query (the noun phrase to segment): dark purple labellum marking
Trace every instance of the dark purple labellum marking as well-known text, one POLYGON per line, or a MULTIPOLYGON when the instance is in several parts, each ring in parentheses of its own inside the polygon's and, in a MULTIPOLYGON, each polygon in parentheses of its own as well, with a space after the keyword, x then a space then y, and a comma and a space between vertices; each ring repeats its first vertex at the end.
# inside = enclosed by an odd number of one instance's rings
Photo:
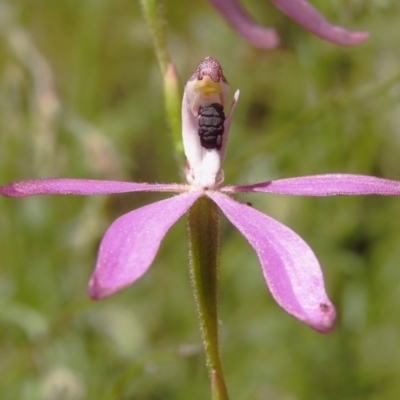
POLYGON ((189 81, 196 80, 202 80, 205 76, 209 76, 214 82, 220 82, 222 79, 222 82, 227 83, 227 81, 223 74, 222 68, 218 61, 211 57, 207 57, 201 61, 197 67, 196 70, 189 79, 189 81))
POLYGON ((224 132, 224 125, 225 117, 224 110, 222 105, 218 103, 209 103, 207 102, 200 105, 199 110, 199 127, 198 132, 200 139, 201 146, 207 149, 215 149, 220 150, 222 145, 222 136, 224 132))
POLYGON ((325 313, 329 311, 330 307, 329 305, 322 303, 319 306, 321 311, 325 313))

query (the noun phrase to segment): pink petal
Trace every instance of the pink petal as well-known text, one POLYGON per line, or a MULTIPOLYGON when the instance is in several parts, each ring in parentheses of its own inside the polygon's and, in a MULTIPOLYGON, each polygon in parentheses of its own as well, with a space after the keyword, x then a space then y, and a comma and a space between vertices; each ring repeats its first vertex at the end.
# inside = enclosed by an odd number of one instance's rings
POLYGON ((346 46, 355 45, 365 40, 369 37, 369 33, 362 31, 351 31, 339 26, 330 23, 312 6, 306 0, 271 0, 282 12, 296 21, 305 28, 321 38, 333 43, 346 46))
POLYGON ((153 262, 161 242, 168 230, 191 206, 201 195, 201 192, 191 192, 183 194, 145 206, 124 215, 115 221, 109 228, 105 234, 100 245, 97 263, 89 283, 88 292, 93 299, 101 299, 111 295, 131 284, 143 275, 153 262))
POLYGON ((187 190, 187 185, 169 184, 154 184, 129 182, 109 181, 97 180, 75 179, 51 178, 49 179, 40 179, 16 182, 11 183, 5 186, 0 186, 0 194, 4 196, 13 197, 22 197, 43 194, 50 194, 93 195, 115 193, 121 193, 143 191, 183 192, 187 190))
POLYGON ((253 21, 246 12, 237 0, 209 0, 212 5, 218 10, 232 27, 246 40, 256 47, 267 49, 275 48, 279 43, 279 38, 274 29, 267 29, 262 27, 253 21))
POLYGON ((260 260, 264 276, 273 296, 280 306, 284 308, 287 312, 318 331, 327 332, 333 328, 335 322, 336 312, 325 292, 323 277, 318 261, 309 246, 295 233, 287 227, 247 205, 241 204, 218 192, 208 192, 209 197, 215 201, 230 221, 246 238, 255 250, 260 260))
POLYGON ((400 195, 400 181, 390 180, 371 176, 347 174, 326 174, 284 179, 250 185, 223 187, 223 192, 261 192, 291 195, 318 196, 349 195, 372 195, 395 196, 400 195))

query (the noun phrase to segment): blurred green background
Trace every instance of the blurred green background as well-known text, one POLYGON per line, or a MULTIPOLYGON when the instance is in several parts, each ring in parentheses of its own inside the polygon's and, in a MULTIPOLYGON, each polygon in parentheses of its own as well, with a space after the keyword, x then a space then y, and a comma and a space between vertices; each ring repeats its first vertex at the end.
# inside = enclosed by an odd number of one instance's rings
MULTIPOLYGON (((150 271, 135 285, 107 300, 95 303, 86 296, 86 285, 95 262, 98 243, 109 223, 125 212, 166 196, 161 193, 86 197, 60 196, 19 199, 0 198, 0 398, 25 400, 131 400, 209 399, 209 386, 188 275, 185 217, 169 232, 150 271)), ((360 46, 345 49, 318 39, 281 14, 268 1, 248 0, 245 5, 261 24, 277 27, 284 45, 271 52, 254 49, 233 32, 207 1, 191 2, 167 1, 168 34, 171 54, 184 83, 204 56, 214 56, 221 62, 232 89, 241 88, 241 97, 234 117, 225 169, 226 183, 248 183, 292 176, 334 172, 371 174, 400 180, 400 5, 395 0, 316 0, 311 2, 332 21, 356 29, 370 30, 371 38, 360 46)), ((162 82, 138 0, 0 0, 0 183, 40 177, 77 177, 171 183, 181 179, 175 160, 163 104, 162 82)), ((220 308, 222 353, 231 399, 278 400, 380 400, 399 399, 400 384, 400 198, 300 198, 258 194, 239 197, 291 227, 310 244, 322 264, 329 295, 339 310, 337 327, 328 336, 317 333, 289 316, 272 301, 254 252, 234 228, 223 221, 220 308)))

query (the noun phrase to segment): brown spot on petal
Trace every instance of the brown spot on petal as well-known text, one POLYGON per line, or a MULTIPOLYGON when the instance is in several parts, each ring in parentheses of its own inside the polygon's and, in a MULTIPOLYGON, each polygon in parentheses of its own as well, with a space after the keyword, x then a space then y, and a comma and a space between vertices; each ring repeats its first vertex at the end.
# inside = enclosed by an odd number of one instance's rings
POLYGON ((324 303, 320 303, 319 308, 320 306, 320 310, 324 313, 326 313, 330 310, 330 306, 324 303))
POLYGON ((219 62, 215 59, 211 57, 207 57, 201 61, 198 65, 195 71, 189 79, 189 81, 198 80, 202 80, 204 76, 208 76, 215 82, 220 82, 221 80, 226 83, 228 83, 226 79, 223 74, 222 68, 219 62))

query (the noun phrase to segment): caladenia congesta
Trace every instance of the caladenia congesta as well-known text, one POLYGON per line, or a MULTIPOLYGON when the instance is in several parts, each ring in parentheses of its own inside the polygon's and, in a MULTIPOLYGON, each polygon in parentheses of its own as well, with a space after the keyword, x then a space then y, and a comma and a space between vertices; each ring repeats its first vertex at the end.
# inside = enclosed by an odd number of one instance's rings
POLYGON ((400 182, 370 176, 346 174, 333 174, 298 177, 238 186, 222 186, 224 179, 222 165, 226 153, 230 127, 240 92, 235 92, 230 108, 228 100, 229 87, 217 60, 209 57, 201 62, 185 86, 182 107, 182 132, 184 148, 187 159, 186 172, 187 184, 157 184, 81 179, 51 178, 15 182, 0 187, 0 194, 9 197, 22 197, 41 194, 76 195, 93 195, 134 192, 170 192, 179 194, 132 211, 118 218, 107 230, 100 245, 97 262, 89 283, 88 292, 93 299, 103 299, 130 285, 143 275, 152 264, 162 240, 171 226, 188 211, 188 224, 191 276, 205 348, 212 389, 212 399, 228 399, 219 352, 217 310, 217 278, 220 248, 220 236, 219 227, 221 211, 249 242, 256 252, 267 284, 273 297, 282 308, 299 320, 317 331, 327 333, 333 328, 336 316, 334 307, 326 295, 322 273, 318 261, 309 246, 294 232, 286 226, 251 207, 232 199, 231 195, 242 192, 259 192, 292 195, 317 196, 348 195, 400 195, 400 182))

